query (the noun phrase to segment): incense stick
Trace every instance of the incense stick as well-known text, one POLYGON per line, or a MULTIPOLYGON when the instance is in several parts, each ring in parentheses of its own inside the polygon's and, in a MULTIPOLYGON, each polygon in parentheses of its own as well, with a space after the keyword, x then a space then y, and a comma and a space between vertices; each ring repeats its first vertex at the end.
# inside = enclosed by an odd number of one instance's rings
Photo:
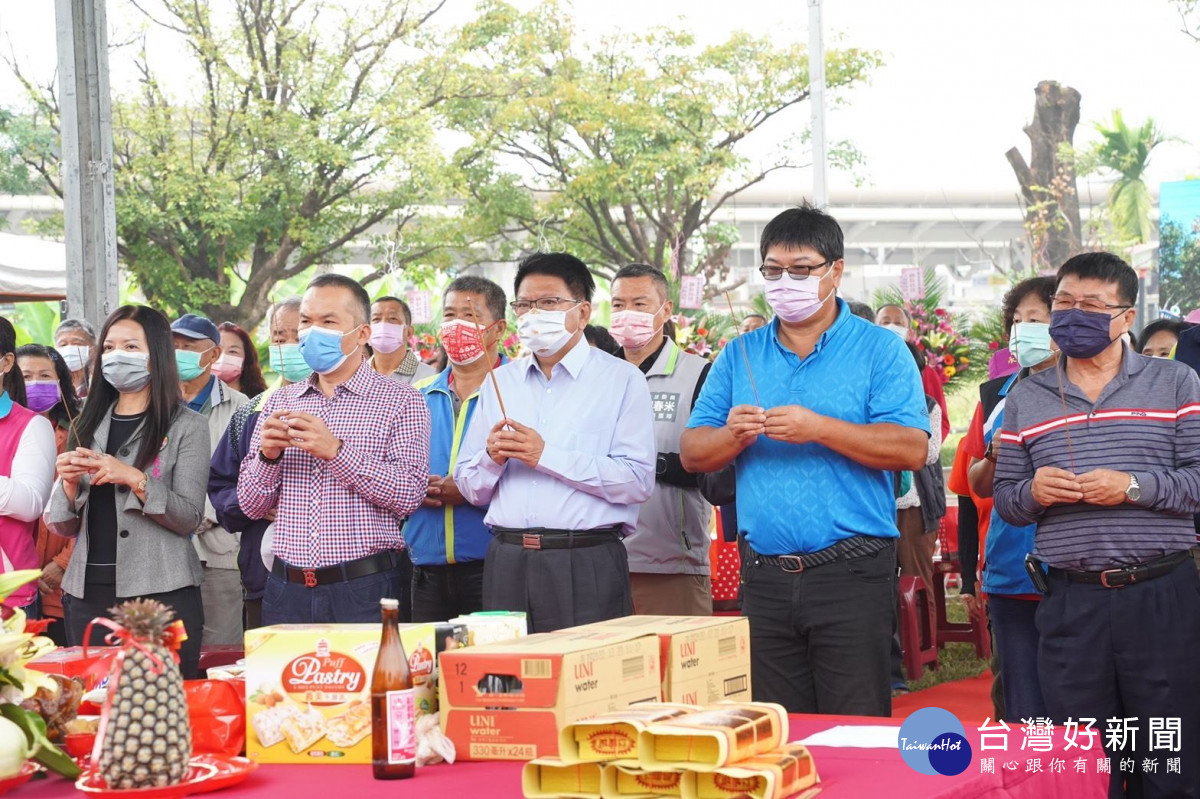
POLYGON ((737 329, 737 338, 740 344, 746 369, 754 395, 756 407, 762 407, 760 402, 752 372, 747 352, 740 329, 740 324, 736 317, 729 293, 726 290, 725 295, 730 312, 731 317, 737 329))
POLYGON ((1069 422, 1067 418, 1068 414, 1065 399, 1065 393, 1060 362, 1056 359, 1055 368, 1063 417, 1063 428, 1066 438, 1070 467, 1073 475, 1075 472, 1075 466, 1073 454, 1073 449, 1069 422))
POLYGON ((488 356, 487 358, 486 348, 483 343, 483 329, 479 323, 479 311, 476 305, 472 302, 473 320, 475 328, 479 337, 480 346, 484 349, 484 355, 487 365, 488 373, 491 379, 504 420, 509 418, 506 411, 494 369, 494 364, 488 356))

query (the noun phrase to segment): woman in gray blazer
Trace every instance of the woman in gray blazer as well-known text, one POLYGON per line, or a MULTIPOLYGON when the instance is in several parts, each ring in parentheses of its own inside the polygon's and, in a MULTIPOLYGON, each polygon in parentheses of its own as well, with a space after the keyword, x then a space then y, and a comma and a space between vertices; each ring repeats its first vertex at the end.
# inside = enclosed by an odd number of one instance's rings
MULTIPOLYGON (((59 476, 43 519, 51 532, 78 539, 62 584, 68 642, 80 645, 89 621, 98 616, 109 616, 108 609, 127 598, 152 597, 173 608, 189 636, 181 648, 181 669, 186 679, 197 676, 202 635, 201 566, 190 538, 202 519, 209 466, 209 435, 205 418, 183 406, 169 324, 161 313, 148 307, 128 305, 118 309, 106 320, 92 365, 93 383, 66 450, 56 461, 59 476)), ((94 633, 90 644, 102 644, 104 629, 94 633)))

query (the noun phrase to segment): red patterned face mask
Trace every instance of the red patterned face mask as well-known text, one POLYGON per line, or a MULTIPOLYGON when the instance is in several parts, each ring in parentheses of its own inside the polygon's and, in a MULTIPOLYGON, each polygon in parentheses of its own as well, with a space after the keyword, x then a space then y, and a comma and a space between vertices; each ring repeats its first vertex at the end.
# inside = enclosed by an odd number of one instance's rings
POLYGON ((464 365, 474 362, 484 355, 484 349, 481 339, 480 333, 489 329, 492 325, 477 329, 474 322, 460 319, 443 322, 440 328, 440 338, 444 349, 450 362, 457 365, 464 365))

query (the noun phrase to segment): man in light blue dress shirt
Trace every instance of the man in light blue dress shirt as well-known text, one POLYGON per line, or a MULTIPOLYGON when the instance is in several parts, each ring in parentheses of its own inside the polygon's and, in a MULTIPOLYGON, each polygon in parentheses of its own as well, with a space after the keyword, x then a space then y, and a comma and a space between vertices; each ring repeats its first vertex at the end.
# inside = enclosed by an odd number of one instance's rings
POLYGON ((526 612, 531 632, 544 632, 631 614, 632 607, 627 556, 621 539, 635 529, 640 505, 651 496, 655 483, 656 453, 652 406, 646 380, 635 366, 590 347, 582 335, 590 317, 594 282, 584 262, 566 253, 539 253, 522 260, 515 282, 518 335, 531 355, 496 369, 500 397, 491 381, 484 383, 453 474, 460 492, 472 504, 490 506, 485 521, 494 534, 485 559, 484 608, 526 612))

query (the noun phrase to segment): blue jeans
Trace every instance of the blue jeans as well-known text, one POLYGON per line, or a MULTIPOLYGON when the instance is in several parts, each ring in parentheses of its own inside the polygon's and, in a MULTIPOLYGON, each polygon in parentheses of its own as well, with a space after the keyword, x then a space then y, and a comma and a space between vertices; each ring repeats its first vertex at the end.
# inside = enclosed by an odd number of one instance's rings
POLYGON ((1007 721, 1017 723, 1024 719, 1048 716, 1038 671, 1039 636, 1035 623, 1035 614, 1041 602, 991 594, 988 598, 988 609, 998 660, 1007 721))
POLYGON ((262 625, 310 623, 378 623, 381 617, 380 598, 401 598, 401 573, 399 567, 347 581, 307 588, 301 583, 290 583, 273 574, 268 577, 262 604, 262 625))

